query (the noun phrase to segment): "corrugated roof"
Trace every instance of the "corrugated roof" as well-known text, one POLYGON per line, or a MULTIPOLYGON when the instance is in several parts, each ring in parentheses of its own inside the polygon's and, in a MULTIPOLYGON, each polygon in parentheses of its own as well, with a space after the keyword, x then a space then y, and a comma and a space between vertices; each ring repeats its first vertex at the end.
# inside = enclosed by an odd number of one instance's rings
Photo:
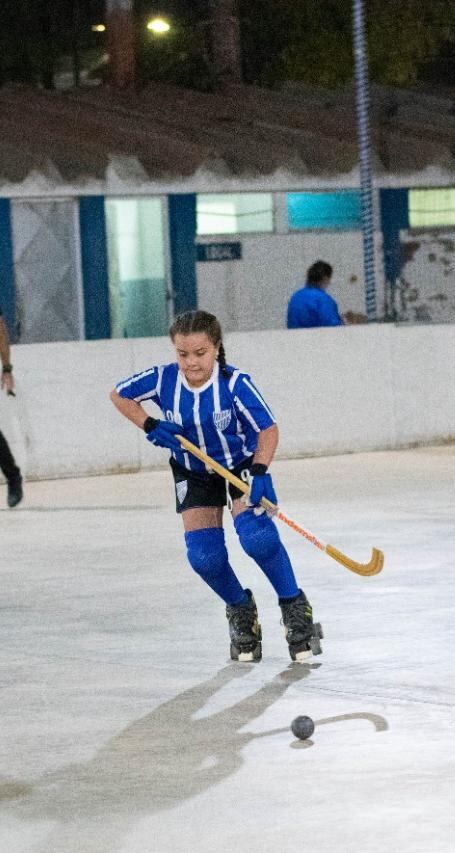
MULTIPOLYGON (((316 90, 298 90, 278 92, 243 86, 228 95, 203 93, 155 83, 136 93, 116 91, 106 86, 65 92, 52 92, 20 86, 7 86, 0 89, 0 182, 20 183, 33 171, 56 170, 64 181, 79 182, 88 179, 103 179, 111 158, 135 157, 149 179, 189 177, 201 168, 236 176, 265 176, 283 168, 297 175, 332 175, 352 171, 358 160, 355 106, 352 93, 327 93, 316 90)), ((455 169, 455 115, 452 98, 446 95, 439 98, 413 92, 373 89, 371 117, 375 170, 396 173, 420 171, 431 165, 455 169)))

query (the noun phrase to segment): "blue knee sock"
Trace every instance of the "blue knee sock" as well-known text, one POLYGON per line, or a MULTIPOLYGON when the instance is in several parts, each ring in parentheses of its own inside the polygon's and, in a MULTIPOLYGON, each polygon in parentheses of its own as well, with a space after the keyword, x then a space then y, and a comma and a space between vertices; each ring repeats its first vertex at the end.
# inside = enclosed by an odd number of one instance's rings
POLYGON ((280 598, 291 598, 299 594, 299 589, 289 557, 280 539, 275 523, 264 513, 258 516, 251 510, 247 510, 238 515, 234 523, 241 544, 246 553, 258 564, 274 588, 280 598))
POLYGON ((237 578, 229 562, 225 541, 223 528, 211 527, 185 532, 185 538, 188 560, 194 570, 226 604, 233 605, 242 604, 248 602, 248 597, 237 578))

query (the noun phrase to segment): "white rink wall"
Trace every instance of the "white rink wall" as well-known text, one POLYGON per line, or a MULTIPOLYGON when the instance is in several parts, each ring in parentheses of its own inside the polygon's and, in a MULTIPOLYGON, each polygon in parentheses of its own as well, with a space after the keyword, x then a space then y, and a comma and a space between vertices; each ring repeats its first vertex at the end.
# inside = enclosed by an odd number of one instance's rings
MULTIPOLYGON (((257 235, 242 234, 242 259, 217 263, 198 262, 197 267, 198 304, 218 317, 225 332, 286 328, 287 305, 292 293, 304 284, 306 271, 318 257, 333 265, 334 273, 329 292, 336 299, 341 314, 348 311, 365 314, 365 291, 363 275, 363 254, 362 233, 358 231, 324 232, 309 231, 291 234, 257 235)), ((382 234, 375 232, 375 265, 378 275, 376 298, 379 318, 385 314, 385 305, 382 234)))
MULTIPOLYGON (((455 325, 399 327, 390 324, 313 330, 241 332, 225 335, 228 361, 250 372, 277 417, 281 435, 279 454, 280 458, 405 447, 414 444, 455 440, 455 325)), ((166 338, 24 345, 12 348, 18 394, 16 401, 0 397, 0 428, 4 431, 28 477, 40 479, 124 471, 167 466, 166 452, 151 446, 140 431, 123 419, 109 402, 109 392, 117 381, 149 366, 173 360, 172 346, 166 338)), ((159 412, 153 404, 147 404, 151 414, 159 412)))

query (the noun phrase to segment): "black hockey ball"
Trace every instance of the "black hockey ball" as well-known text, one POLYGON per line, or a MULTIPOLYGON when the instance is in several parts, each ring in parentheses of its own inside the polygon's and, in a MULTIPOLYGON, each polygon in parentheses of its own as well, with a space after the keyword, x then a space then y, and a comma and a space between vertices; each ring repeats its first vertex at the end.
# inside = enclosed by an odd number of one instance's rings
POLYGON ((305 740, 313 734, 315 726, 313 721, 310 717, 306 716, 298 716, 292 721, 291 726, 291 730, 295 737, 301 740, 305 740))

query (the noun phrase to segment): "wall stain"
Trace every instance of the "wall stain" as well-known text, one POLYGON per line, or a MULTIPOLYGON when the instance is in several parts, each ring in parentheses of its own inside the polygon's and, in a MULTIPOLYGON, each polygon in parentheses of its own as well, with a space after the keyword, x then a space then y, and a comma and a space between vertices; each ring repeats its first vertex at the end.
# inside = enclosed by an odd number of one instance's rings
POLYGON ((424 303, 414 307, 415 320, 422 322, 432 322, 432 316, 430 311, 427 305, 424 303))
POLYGON ((412 261, 417 253, 421 247, 421 241, 410 241, 412 242, 401 243, 401 250, 402 264, 403 266, 408 263, 412 261))
POLYGON ((394 317, 403 322, 455 322, 453 298, 455 293, 455 229, 451 228, 450 232, 435 230, 406 231, 401 243, 402 272, 393 292, 394 317))

